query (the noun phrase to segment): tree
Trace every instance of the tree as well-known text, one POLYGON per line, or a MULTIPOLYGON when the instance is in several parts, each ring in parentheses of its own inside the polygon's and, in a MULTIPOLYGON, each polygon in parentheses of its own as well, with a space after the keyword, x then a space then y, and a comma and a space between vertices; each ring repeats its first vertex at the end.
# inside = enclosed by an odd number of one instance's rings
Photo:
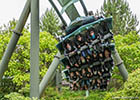
MULTIPOLYGON (((119 34, 120 35, 115 35, 114 38, 115 42, 115 46, 117 50, 119 53, 119 54, 122 59, 127 70, 129 74, 136 70, 136 69, 140 68, 140 59, 139 61, 140 57, 140 36, 137 34, 135 33, 137 32, 133 31, 129 33, 124 36, 119 34)), ((110 88, 114 88, 118 90, 119 89, 123 86, 123 81, 121 80, 123 80, 117 66, 115 66, 113 72, 112 77, 112 81, 109 87, 110 88)))
POLYGON ((41 18, 40 23, 40 27, 42 31, 46 31, 50 33, 51 35, 56 36, 56 34, 59 35, 62 33, 58 31, 60 30, 60 24, 59 19, 54 10, 52 8, 50 11, 48 8, 41 18))
POLYGON ((136 28, 136 25, 137 27, 139 23, 136 16, 137 15, 132 14, 132 11, 130 10, 128 2, 123 0, 104 0, 104 3, 102 7, 101 6, 101 10, 100 14, 106 17, 108 17, 112 16, 113 18, 113 30, 112 30, 114 34, 118 34, 122 33, 123 34, 127 34, 131 31, 136 31, 138 32, 136 28))
POLYGON ((0 34, 11 33, 12 31, 13 29, 14 31, 17 21, 17 20, 13 18, 13 19, 8 22, 8 24, 3 24, 0 28, 0 34))
MULTIPOLYGON (((6 33, 10 34, 12 33, 12 32, 15 28, 18 21, 14 18, 7 23, 8 24, 2 24, 4 25, 0 26, 0 34, 8 34, 6 33)), ((29 28, 29 24, 27 24, 23 29, 24 33, 25 31, 28 32, 29 28)))
POLYGON ((116 100, 124 100, 124 97, 129 97, 126 99, 131 100, 131 97, 133 97, 138 100, 139 100, 140 94, 140 85, 139 87, 140 81, 140 69, 139 68, 137 69, 131 73, 129 74, 129 78, 128 79, 124 84, 123 88, 118 91, 108 92, 105 96, 104 100, 112 100, 118 97, 121 97, 116 100))
POLYGON ((136 32, 133 31, 124 36, 122 35, 118 35, 114 37, 115 41, 116 41, 115 44, 116 48, 118 51, 122 59, 123 60, 126 67, 129 73, 137 69, 138 68, 140 68, 140 59, 139 61, 140 57, 140 37, 137 33, 136 35, 136 32))
MULTIPOLYGON (((7 70, 4 74, 5 77, 11 77, 12 84, 7 81, 2 82, 7 84, 2 86, 1 85, 0 83, 0 87, 0 100, 2 100, 1 97, 3 97, 3 95, 7 94, 10 92, 24 91, 20 94, 27 94, 25 95, 29 96, 29 90, 28 92, 26 88, 29 87, 30 71, 30 33, 23 30, 23 36, 19 39, 18 44, 17 44, 14 52, 8 65, 8 69, 7 70), (13 85, 10 85, 11 84, 13 85)), ((46 32, 40 32, 40 55, 39 53, 40 60, 39 65, 40 63, 40 80, 44 76, 56 53, 57 53, 57 49, 55 46, 58 42, 56 41, 52 35, 46 32)), ((3 55, 9 41, 11 36, 11 33, 7 33, 3 34, 0 34, 0 62, 1 60, 3 55)), ((13 98, 12 100, 14 100, 13 98)))

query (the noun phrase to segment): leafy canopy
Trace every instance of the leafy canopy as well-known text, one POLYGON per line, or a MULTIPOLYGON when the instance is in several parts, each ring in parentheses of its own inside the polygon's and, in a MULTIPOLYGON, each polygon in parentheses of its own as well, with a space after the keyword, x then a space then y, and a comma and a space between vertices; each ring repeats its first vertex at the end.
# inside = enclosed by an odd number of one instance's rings
POLYGON ((54 10, 52 9, 49 10, 48 8, 46 11, 42 16, 40 22, 40 29, 43 31, 49 32, 51 35, 56 36, 56 34, 59 35, 61 35, 60 28, 60 24, 59 19, 54 10))
POLYGON ((137 31, 137 32, 139 31, 135 28, 138 26, 139 22, 137 19, 137 16, 133 14, 131 10, 130 9, 128 2, 125 0, 104 0, 104 2, 101 8, 101 12, 97 11, 97 15, 101 14, 102 15, 106 17, 108 17, 112 16, 113 18, 113 30, 112 30, 114 34, 120 34, 120 33, 124 35, 125 34, 127 34, 132 31, 137 31))
MULTIPOLYGON (((8 66, 8 70, 6 71, 4 75, 7 77, 12 77, 12 80, 15 86, 19 88, 12 89, 14 90, 11 91, 17 91, 17 90, 22 88, 27 84, 29 83, 30 75, 30 35, 29 31, 28 33, 25 32, 23 36, 20 39, 18 43, 12 56, 8 66)), ((40 68, 40 78, 42 78, 45 74, 48 68, 54 57, 54 56, 57 52, 57 50, 55 46, 57 43, 57 42, 52 35, 46 32, 41 32, 40 35, 40 68)), ((2 59, 3 54, 6 48, 11 36, 11 34, 0 34, 0 59, 2 59)))

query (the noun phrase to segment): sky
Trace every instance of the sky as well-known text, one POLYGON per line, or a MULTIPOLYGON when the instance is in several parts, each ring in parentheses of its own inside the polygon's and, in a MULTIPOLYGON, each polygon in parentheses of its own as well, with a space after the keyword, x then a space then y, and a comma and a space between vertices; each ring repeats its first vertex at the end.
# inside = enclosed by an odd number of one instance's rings
MULTIPOLYGON (((0 26, 4 24, 8 23, 8 21, 13 19, 14 18, 18 20, 23 9, 26 2, 26 0, 0 0, 0 26)), ((93 10, 91 11, 96 12, 97 9, 100 9, 101 5, 102 5, 104 0, 84 0, 85 3, 88 10, 89 11, 93 10)), ((129 2, 130 8, 134 15, 135 14, 136 14, 138 18, 138 21, 140 21, 140 11, 139 11, 140 9, 139 8, 140 0, 125 0, 129 2)), ((47 8, 51 8, 51 6, 49 2, 47 1, 49 0, 40 0, 40 18, 41 16, 45 11, 47 8)), ((29 17, 27 23, 30 23, 30 19, 29 17)), ((140 24, 138 27, 140 28, 140 24)), ((81 10, 81 8, 78 9, 81 10)), ((68 19, 67 22, 69 22, 68 19)))

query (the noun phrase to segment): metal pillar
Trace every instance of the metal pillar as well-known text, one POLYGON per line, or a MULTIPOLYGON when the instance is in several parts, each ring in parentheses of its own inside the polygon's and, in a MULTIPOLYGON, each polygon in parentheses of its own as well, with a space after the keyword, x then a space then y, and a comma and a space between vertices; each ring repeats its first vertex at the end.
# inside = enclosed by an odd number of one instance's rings
POLYGON ((89 90, 86 90, 86 97, 90 96, 89 95, 89 90))
POLYGON ((57 91, 61 91, 61 84, 62 78, 61 77, 61 73, 60 69, 57 69, 56 72, 56 87, 57 91))
POLYGON ((86 7, 83 1, 84 0, 80 0, 80 2, 84 10, 85 15, 88 16, 88 12, 86 7))
POLYGON ((13 53, 17 43, 19 39, 24 26, 26 22, 30 12, 30 6, 31 0, 27 0, 26 4, 24 8, 17 24, 14 32, 11 39, 5 52, 0 64, 0 80, 1 80, 4 74, 4 73, 8 67, 8 64, 13 53))
POLYGON ((48 83, 51 78, 53 74, 57 68, 60 62, 60 59, 59 59, 61 55, 59 52, 56 54, 56 56, 50 66, 46 74, 43 78, 39 86, 39 96, 40 98, 43 93, 45 89, 48 84, 48 83))
POLYGON ((57 13, 61 20, 64 26, 67 26, 67 24, 63 17, 56 6, 52 0, 49 0, 49 1, 57 13))
POLYGON ((39 0, 31 0, 31 42, 30 57, 30 97, 33 98, 31 97, 35 97, 39 98, 39 0))
POLYGON ((113 53, 112 52, 114 60, 119 70, 121 75, 122 75, 124 81, 126 81, 128 78, 128 73, 124 65, 122 60, 119 55, 116 49, 115 49, 113 53))

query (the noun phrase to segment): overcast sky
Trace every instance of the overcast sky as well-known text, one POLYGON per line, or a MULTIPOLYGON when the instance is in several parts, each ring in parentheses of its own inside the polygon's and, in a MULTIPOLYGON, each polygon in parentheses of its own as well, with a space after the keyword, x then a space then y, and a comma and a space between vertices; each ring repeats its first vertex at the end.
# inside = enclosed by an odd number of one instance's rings
MULTIPOLYGON (((1 0, 0 3, 0 25, 5 24, 10 20, 14 19, 12 18, 18 19, 21 13, 26 2, 26 0, 1 0)), ((104 0, 84 0, 85 3, 88 9, 89 10, 93 10, 91 11, 96 12, 97 9, 100 9, 101 5, 102 5, 104 0)), ((132 12, 137 15, 139 22, 140 20, 140 11, 139 11, 140 9, 139 4, 140 6, 140 0, 126 0, 128 1, 132 12)), ((49 0, 40 0, 40 16, 45 12, 46 8, 51 8, 51 6, 49 2, 47 1, 49 0)), ((30 21, 30 17, 28 20, 28 24, 30 21)), ((79 9, 80 11, 80 8, 79 9)))

